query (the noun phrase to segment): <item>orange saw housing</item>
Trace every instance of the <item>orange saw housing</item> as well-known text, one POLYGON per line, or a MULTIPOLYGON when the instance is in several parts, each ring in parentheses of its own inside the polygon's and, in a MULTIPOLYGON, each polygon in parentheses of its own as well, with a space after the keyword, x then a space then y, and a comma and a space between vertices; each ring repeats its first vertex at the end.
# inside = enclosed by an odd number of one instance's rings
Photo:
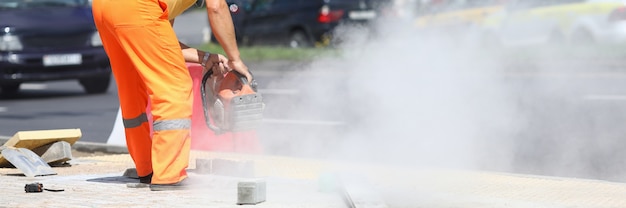
POLYGON ((244 76, 235 71, 230 71, 223 78, 218 80, 216 76, 209 79, 211 72, 206 72, 203 87, 209 87, 211 93, 203 93, 203 97, 205 112, 207 119, 207 125, 218 134, 225 131, 243 131, 256 129, 260 124, 263 116, 264 106, 262 97, 255 89, 256 84, 254 80, 248 82, 244 76), (207 111, 209 112, 212 122, 209 119, 209 115, 207 115, 207 111))

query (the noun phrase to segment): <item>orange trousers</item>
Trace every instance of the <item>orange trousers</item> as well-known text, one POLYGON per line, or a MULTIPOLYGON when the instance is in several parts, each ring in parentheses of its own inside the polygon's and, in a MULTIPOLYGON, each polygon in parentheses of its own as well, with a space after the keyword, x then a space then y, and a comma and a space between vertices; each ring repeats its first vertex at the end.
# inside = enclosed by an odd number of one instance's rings
POLYGON ((93 13, 96 26, 102 39, 104 48, 108 55, 117 85, 128 150, 135 164, 139 176, 145 176, 153 173, 152 184, 166 184, 179 182, 188 176, 186 170, 189 162, 190 136, 192 105, 192 81, 174 31, 168 20, 167 4, 159 0, 93 0, 93 13), (146 112, 149 101, 153 118, 152 135, 146 112))

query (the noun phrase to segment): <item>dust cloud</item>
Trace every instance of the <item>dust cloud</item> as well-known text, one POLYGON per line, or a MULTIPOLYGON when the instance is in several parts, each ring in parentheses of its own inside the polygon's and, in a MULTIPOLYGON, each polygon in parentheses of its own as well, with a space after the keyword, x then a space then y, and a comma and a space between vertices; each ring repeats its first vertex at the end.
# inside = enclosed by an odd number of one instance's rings
MULTIPOLYGON (((402 26, 411 22, 396 22, 396 24, 385 24, 380 26, 377 36, 373 39, 360 38, 356 35, 350 36, 350 40, 342 45, 343 57, 341 61, 343 65, 339 70, 346 70, 346 78, 343 90, 336 90, 331 99, 345 102, 345 113, 351 113, 352 120, 346 120, 348 125, 354 125, 344 135, 339 152, 345 156, 355 156, 373 161, 432 166, 433 165, 472 168, 477 166, 479 154, 483 154, 478 143, 487 136, 515 129, 507 99, 497 75, 489 63, 476 61, 468 51, 458 51, 437 40, 425 41, 417 36, 415 32, 402 26)), ((351 30, 343 31, 339 30, 340 34, 368 34, 355 27, 351 30)), ((506 144, 497 149, 507 148, 506 144)))
MULTIPOLYGON (((290 118, 333 122, 283 126, 262 138, 271 153, 341 160, 349 160, 427 168, 431 167, 454 168, 575 177, 612 178, 623 172, 623 162, 615 157, 619 151, 619 133, 608 131, 619 128, 614 122, 617 111, 615 105, 603 111, 596 106, 590 107, 572 95, 582 90, 562 76, 552 76, 554 66, 544 64, 549 57, 540 57, 537 62, 513 56, 507 58, 508 51, 488 49, 484 46, 463 41, 467 34, 441 33, 434 35, 425 35, 415 27, 414 14, 408 12, 401 16, 381 18, 373 29, 359 26, 340 26, 334 35, 340 43, 336 46, 337 54, 330 57, 321 57, 298 68, 297 74, 268 86, 293 86, 298 89, 299 96, 269 99, 267 104, 281 110, 280 114, 290 118), (611 124, 608 128, 602 129, 605 124, 611 124)), ((567 69, 575 64, 559 66, 567 69)))

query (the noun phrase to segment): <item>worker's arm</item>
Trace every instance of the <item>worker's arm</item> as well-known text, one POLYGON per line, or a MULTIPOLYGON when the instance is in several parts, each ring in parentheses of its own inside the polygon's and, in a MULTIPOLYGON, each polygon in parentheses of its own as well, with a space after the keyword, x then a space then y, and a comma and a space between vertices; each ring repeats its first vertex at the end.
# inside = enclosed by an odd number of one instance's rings
POLYGON ((224 50, 228 59, 228 67, 239 72, 244 75, 250 80, 252 79, 247 67, 241 59, 236 40, 232 18, 227 4, 225 0, 205 0, 207 9, 208 17, 212 32, 224 50))

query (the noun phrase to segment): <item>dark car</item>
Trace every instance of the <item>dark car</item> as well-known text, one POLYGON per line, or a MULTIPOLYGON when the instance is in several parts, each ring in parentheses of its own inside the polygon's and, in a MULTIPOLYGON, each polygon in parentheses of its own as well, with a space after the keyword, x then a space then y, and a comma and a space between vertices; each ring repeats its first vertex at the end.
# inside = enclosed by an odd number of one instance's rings
POLYGON ((332 32, 339 24, 359 24, 366 25, 378 15, 376 7, 378 2, 387 2, 387 0, 252 0, 228 0, 234 23, 237 38, 239 42, 247 45, 256 44, 286 45, 292 47, 307 47, 316 45, 328 45, 332 39, 332 32))
POLYGON ((90 4, 88 0, 0 0, 0 87, 3 94, 12 94, 18 92, 21 83, 60 80, 78 80, 87 93, 103 93, 107 91, 110 83, 111 71, 109 60, 103 48, 102 43, 95 27, 90 4))

